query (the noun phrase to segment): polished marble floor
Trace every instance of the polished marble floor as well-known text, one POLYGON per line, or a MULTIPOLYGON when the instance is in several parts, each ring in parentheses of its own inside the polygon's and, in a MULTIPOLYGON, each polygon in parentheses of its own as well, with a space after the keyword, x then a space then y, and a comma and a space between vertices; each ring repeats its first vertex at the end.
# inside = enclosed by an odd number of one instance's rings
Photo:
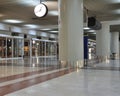
MULTIPOLYGON (((9 63, 8 69, 10 69, 13 67, 19 68, 20 67, 24 68, 28 68, 27 71, 21 71, 21 73, 19 73, 19 72, 21 70, 15 70, 18 71, 18 73, 17 73, 13 75, 5 76, 0 78, 0 96, 120 96, 120 70, 118 70, 120 66, 120 60, 108 60, 104 62, 92 65, 87 68, 79 69, 81 68, 71 68, 68 66, 61 66, 59 65, 57 60, 55 59, 51 59, 54 64, 50 63, 52 64, 47 63, 46 66, 40 66, 36 65, 32 66, 28 66, 30 62, 28 63, 24 60, 24 63, 21 63, 22 64, 26 66, 20 66, 20 63, 19 63, 15 63, 15 61, 13 61, 15 66, 11 66, 9 63), (55 66, 55 61, 56 63, 57 66, 55 66), (33 68, 34 70, 30 69, 33 68), (18 64, 18 66, 15 65, 18 64), (113 69, 114 67, 114 71, 113 69)), ((34 63, 33 62, 30 64, 37 64, 37 61, 34 60, 34 63)), ((2 63, 1 67, 3 67, 3 64, 7 64, 7 62, 5 63, 6 62, 2 63)), ((5 66, 7 67, 8 66, 4 65, 5 66)), ((14 70, 13 74, 15 72, 14 70)))
POLYGON ((89 64, 87 68, 93 69, 106 70, 116 70, 120 71, 120 60, 107 60, 105 61, 100 63, 94 64, 89 64))
POLYGON ((119 71, 105 70, 98 70, 82 69, 78 69, 78 70, 69 74, 44 82, 27 88, 17 91, 7 95, 5 96, 34 96, 32 95, 39 96, 120 96, 120 73, 119 71))
POLYGON ((0 78, 3 77, 14 75, 15 75, 23 73, 30 72, 38 71, 42 69, 44 69, 51 68, 51 67, 56 69, 56 67, 63 67, 61 66, 60 66, 57 59, 55 58, 26 58, 22 59, 16 59, 4 60, 0 60, 0 78))

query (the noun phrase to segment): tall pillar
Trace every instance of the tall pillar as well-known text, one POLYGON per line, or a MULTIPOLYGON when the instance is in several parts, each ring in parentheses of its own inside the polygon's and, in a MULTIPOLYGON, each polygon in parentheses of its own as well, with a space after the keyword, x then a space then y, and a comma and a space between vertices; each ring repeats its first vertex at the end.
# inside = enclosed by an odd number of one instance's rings
POLYGON ((83 0, 59 0, 59 60, 62 61, 66 61, 72 64, 76 64, 76 63, 80 65, 81 64, 83 64, 83 0))
POLYGON ((111 53, 116 55, 117 59, 119 56, 119 32, 111 32, 111 53))
POLYGON ((109 58, 110 54, 110 27, 108 23, 104 22, 102 22, 102 29, 96 32, 96 54, 98 57, 105 58, 109 58))
MULTIPOLYGON (((119 59, 120 59, 120 39, 119 39, 119 59)), ((120 38, 120 37, 119 37, 120 38)))

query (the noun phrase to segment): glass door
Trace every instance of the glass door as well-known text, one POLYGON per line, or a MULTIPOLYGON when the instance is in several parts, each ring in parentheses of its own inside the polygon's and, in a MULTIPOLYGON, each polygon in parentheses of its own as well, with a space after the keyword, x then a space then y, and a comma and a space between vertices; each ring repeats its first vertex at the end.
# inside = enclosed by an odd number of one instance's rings
POLYGON ((14 38, 13 41, 13 57, 22 57, 23 56, 22 52, 23 46, 23 40, 19 38, 14 38))
POLYGON ((24 56, 26 56, 26 57, 30 56, 30 40, 25 40, 24 43, 24 56))
POLYGON ((45 56, 45 42, 44 41, 40 41, 40 56, 45 56))
POLYGON ((39 42, 41 41, 36 41, 36 45, 35 56, 39 56, 39 54, 40 48, 39 50, 40 46, 39 42))
POLYGON ((0 37, 0 58, 6 58, 6 38, 4 37, 0 37))
POLYGON ((32 43, 32 56, 39 56, 40 54, 40 41, 36 40, 33 40, 32 43))
POLYGON ((7 58, 12 58, 13 57, 12 54, 12 48, 13 50, 12 42, 13 44, 12 38, 7 38, 7 58))

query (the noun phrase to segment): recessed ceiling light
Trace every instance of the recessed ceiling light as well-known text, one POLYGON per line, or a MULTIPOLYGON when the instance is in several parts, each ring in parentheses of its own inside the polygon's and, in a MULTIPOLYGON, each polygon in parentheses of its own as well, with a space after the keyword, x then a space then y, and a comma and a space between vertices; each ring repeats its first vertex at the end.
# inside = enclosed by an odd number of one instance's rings
POLYGON ((52 30, 50 28, 47 28, 43 29, 39 29, 45 31, 52 30))
POLYGON ((86 31, 89 32, 95 32, 95 30, 88 30, 90 31, 86 31))
POLYGON ((48 32, 54 33, 58 33, 58 31, 50 31, 48 32))
POLYGON ((23 21, 12 19, 5 19, 7 20, 3 20, 3 22, 8 23, 22 23, 23 21))
POLYGON ((85 30, 89 30, 91 28, 87 27, 82 28, 85 30))
POLYGON ((39 28, 40 26, 32 24, 26 24, 22 26, 25 26, 23 27, 32 28, 39 28))
POLYGON ((36 35, 36 31, 34 30, 29 30, 29 34, 34 35, 36 35))
POLYGON ((90 33, 96 35, 95 31, 94 33, 90 33))

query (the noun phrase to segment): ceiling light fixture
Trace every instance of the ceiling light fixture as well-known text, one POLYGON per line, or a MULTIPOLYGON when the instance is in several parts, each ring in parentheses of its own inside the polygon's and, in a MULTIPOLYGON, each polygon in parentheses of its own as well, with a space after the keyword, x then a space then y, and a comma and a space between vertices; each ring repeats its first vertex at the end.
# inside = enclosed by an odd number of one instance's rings
POLYGON ((89 27, 85 27, 82 29, 86 30, 90 30, 90 28, 89 27))
POLYGON ((52 30, 49 28, 45 28, 47 29, 39 29, 45 31, 52 30))
POLYGON ((7 20, 3 20, 3 22, 8 23, 22 23, 23 21, 12 19, 5 19, 7 20))
POLYGON ((88 30, 90 31, 86 31, 89 32, 95 32, 95 30, 88 30))
POLYGON ((50 31, 48 32, 54 33, 58 33, 58 31, 50 31))
POLYGON ((22 26, 25 26, 23 27, 32 28, 39 28, 40 26, 32 24, 26 24, 22 26))
POLYGON ((90 33, 96 35, 95 31, 94 33, 90 33))

